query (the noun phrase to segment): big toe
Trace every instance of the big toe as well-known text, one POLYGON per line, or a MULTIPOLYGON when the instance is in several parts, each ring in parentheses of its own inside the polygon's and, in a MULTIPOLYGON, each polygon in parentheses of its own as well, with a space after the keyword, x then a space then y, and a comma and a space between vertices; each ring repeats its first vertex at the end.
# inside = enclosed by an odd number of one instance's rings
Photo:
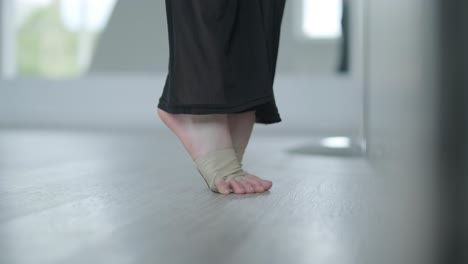
POLYGON ((273 183, 271 181, 267 180, 261 180, 262 182, 262 186, 266 189, 264 190, 268 190, 272 188, 273 183))

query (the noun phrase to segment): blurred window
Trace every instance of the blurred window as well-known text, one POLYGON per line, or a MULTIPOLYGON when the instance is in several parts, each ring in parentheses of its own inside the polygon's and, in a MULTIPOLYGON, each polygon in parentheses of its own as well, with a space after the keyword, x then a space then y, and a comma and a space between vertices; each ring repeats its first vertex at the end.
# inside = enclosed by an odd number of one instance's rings
POLYGON ((5 47, 12 47, 9 51, 13 53, 4 64, 8 64, 5 68, 14 69, 8 74, 12 77, 28 77, 58 79, 76 77, 86 72, 100 33, 105 27, 115 4, 116 0, 2 0, 11 2, 3 6, 10 10, 5 10, 5 14, 10 21, 4 35, 1 41, 10 43, 3 43, 5 47))
POLYGON ((335 39, 341 37, 342 0, 302 0, 302 32, 306 37, 314 39, 335 39))

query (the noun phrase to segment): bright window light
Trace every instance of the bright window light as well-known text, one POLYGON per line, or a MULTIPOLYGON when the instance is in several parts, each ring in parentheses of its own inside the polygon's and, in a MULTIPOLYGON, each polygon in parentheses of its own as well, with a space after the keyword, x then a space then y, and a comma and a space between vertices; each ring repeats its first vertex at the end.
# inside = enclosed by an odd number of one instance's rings
POLYGON ((350 138, 346 137, 330 137, 322 139, 320 144, 324 147, 331 148, 341 148, 339 149, 346 148, 350 148, 351 146, 351 142, 350 138))
POLYGON ((88 31, 98 32, 104 29, 107 24, 109 17, 114 5, 116 0, 83 0, 79 1, 75 0, 62 0, 61 11, 62 19, 63 19, 65 27, 71 31, 77 32, 83 29, 83 28, 88 31), (75 10, 82 10, 81 14, 75 10))
POLYGON ((302 30, 304 35, 310 38, 317 39, 332 39, 341 37, 342 32, 341 27, 342 5, 342 0, 303 0, 303 5, 302 12, 303 17, 302 30))

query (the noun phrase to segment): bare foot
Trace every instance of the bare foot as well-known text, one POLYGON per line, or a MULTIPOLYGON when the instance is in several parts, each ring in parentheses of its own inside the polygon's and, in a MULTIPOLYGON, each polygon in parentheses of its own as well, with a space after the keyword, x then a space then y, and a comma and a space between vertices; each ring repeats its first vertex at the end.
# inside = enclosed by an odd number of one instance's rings
POLYGON ((272 186, 272 181, 264 180, 254 175, 253 175, 247 173, 245 177, 241 177, 234 179, 227 183, 221 180, 215 183, 220 193, 225 194, 233 193, 238 194, 243 194, 262 193, 268 191, 272 186))
MULTIPOLYGON (((213 115, 186 115, 172 114, 158 108, 158 116, 166 125, 180 140, 194 161, 200 155, 219 148, 232 148, 232 143, 226 116, 217 114, 213 115)), ((228 182, 221 180, 215 183, 218 190, 221 194, 231 194, 229 193, 242 194, 261 193, 269 190, 272 186, 272 181, 264 180, 254 175, 248 173, 243 177, 238 177, 228 182)))

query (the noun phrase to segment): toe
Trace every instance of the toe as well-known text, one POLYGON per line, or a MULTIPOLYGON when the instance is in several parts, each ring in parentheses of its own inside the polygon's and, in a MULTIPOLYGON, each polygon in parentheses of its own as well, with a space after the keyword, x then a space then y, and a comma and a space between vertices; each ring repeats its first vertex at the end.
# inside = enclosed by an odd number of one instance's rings
POLYGON ((272 188, 273 183, 271 181, 265 180, 261 180, 262 182, 262 186, 266 189, 264 190, 268 190, 272 188))
POLYGON ((229 186, 225 181, 221 180, 215 183, 215 184, 218 190, 221 194, 229 194, 230 192, 230 188, 229 186))
POLYGON ((265 188, 262 186, 261 181, 260 181, 256 179, 247 179, 247 180, 253 187, 256 193, 261 193, 265 191, 265 188))
POLYGON ((263 187, 265 190, 266 191, 270 189, 271 189, 272 185, 272 182, 271 181, 262 179, 254 175, 249 175, 248 178, 250 179, 254 179, 260 182, 263 187))
POLYGON ((254 193, 255 191, 254 187, 251 185, 247 179, 238 179, 237 181, 243 185, 244 189, 246 192, 247 193, 254 193))
POLYGON ((232 189, 234 193, 239 194, 244 194, 245 192, 244 187, 243 189, 243 185, 240 184, 237 180, 233 179, 234 180, 229 181, 229 184, 232 189))

